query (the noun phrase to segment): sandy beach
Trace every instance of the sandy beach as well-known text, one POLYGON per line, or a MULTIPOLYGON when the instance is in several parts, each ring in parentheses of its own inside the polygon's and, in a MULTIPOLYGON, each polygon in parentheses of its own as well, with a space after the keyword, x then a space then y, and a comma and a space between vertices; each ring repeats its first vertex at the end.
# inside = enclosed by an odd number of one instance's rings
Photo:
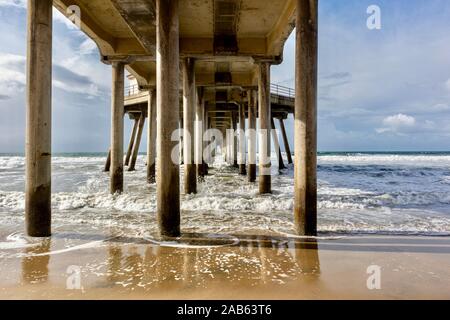
POLYGON ((67 156, 54 159, 53 237, 41 239, 25 237, 24 229, 23 157, 0 157, 7 173, 0 180, 0 299, 450 299, 450 246, 448 208, 448 155, 322 155, 319 159, 319 239, 308 239, 295 237, 292 219, 292 166, 281 173, 274 171, 274 193, 267 196, 258 196, 253 185, 237 174, 235 169, 219 162, 210 168, 210 175, 201 183, 198 195, 182 195, 182 239, 159 241, 155 210, 155 185, 146 185, 144 161, 140 159, 136 172, 126 174, 126 189, 123 195, 108 195, 108 176, 101 171, 104 157, 67 156), (428 191, 421 190, 426 183, 428 191))
POLYGON ((256 236, 240 236, 185 234, 181 239, 160 242, 155 239, 139 239, 100 236, 83 239, 74 234, 56 234, 50 239, 43 239, 30 245, 1 251, 0 270, 0 299, 7 299, 450 299, 450 237, 406 237, 362 236, 310 239, 256 236), (380 267, 380 289, 368 289, 370 266, 380 267), (71 246, 64 245, 68 241, 72 242, 71 246))

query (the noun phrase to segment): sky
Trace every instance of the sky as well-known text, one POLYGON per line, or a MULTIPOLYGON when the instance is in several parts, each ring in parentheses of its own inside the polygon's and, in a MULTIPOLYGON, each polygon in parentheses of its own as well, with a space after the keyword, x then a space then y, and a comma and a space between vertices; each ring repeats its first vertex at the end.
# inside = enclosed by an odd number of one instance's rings
MULTIPOLYGON (((450 0, 319 0, 319 72, 318 95, 318 149, 322 151, 450 151, 450 0), (381 29, 367 28, 368 8, 371 4, 380 7, 381 29)), ((52 152, 105 152, 109 146, 110 115, 111 67, 100 62, 99 53, 94 43, 54 9, 53 44, 53 85, 52 152)), ((0 153, 24 152, 25 118, 26 12, 26 0, 0 0, 0 153)), ((286 41, 283 64, 272 67, 271 82, 294 88, 295 33, 286 41)), ((132 121, 125 119, 125 141, 128 141, 132 121)), ((288 134, 293 142, 293 122, 291 118, 287 124, 288 134)), ((145 152, 145 136, 140 149, 145 152)))

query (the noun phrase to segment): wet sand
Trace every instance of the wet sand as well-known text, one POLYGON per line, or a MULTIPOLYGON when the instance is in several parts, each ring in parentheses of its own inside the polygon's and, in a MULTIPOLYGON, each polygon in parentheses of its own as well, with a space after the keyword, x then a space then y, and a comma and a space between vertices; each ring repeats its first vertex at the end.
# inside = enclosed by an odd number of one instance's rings
POLYGON ((212 235, 208 234, 185 234, 181 240, 161 242, 155 239, 128 238, 117 236, 106 237, 93 235, 83 238, 76 234, 58 233, 49 238, 0 250, 0 299, 7 299, 450 299, 450 237, 415 237, 361 236, 309 239, 286 237, 212 235), (380 289, 368 290, 367 281, 371 274, 367 273, 369 266, 380 266, 380 289))

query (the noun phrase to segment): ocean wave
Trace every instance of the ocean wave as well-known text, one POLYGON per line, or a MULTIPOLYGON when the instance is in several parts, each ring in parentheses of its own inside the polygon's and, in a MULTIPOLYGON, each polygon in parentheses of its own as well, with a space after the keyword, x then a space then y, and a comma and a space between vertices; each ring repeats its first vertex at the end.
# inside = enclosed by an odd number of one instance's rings
MULTIPOLYGON (((355 189, 335 188, 326 187, 318 190, 318 209, 357 209, 361 210, 378 207, 382 208, 409 207, 423 207, 431 205, 450 205, 450 194, 427 192, 422 193, 410 192, 398 192, 391 194, 376 194, 355 189)), ((293 211, 293 192, 284 193, 278 192, 271 195, 260 195, 253 192, 248 193, 242 192, 240 193, 229 193, 189 195, 182 196, 181 209, 188 211, 222 211, 226 212, 245 211, 253 211, 262 213, 276 211, 293 211)), ((143 194, 124 193, 113 195, 105 192, 87 193, 76 192, 72 193, 64 192, 52 194, 52 208, 63 211, 82 209, 110 209, 127 212, 154 212, 156 208, 156 195, 150 191, 143 194)), ((8 192, 0 191, 0 207, 18 212, 25 209, 25 194, 21 192, 8 192)))
MULTIPOLYGON (((450 156, 402 155, 338 155, 319 155, 318 207, 319 211, 319 228, 322 232, 377 233, 450 233, 450 156)), ((125 192, 117 195, 108 194, 109 175, 100 171, 105 157, 54 157, 52 162, 54 167, 53 178, 56 186, 52 195, 53 218, 57 227, 85 228, 90 227, 100 229, 108 227, 131 230, 140 236, 156 229, 156 186, 146 184, 144 157, 139 156, 136 171, 125 173, 125 192)), ((234 233, 293 233, 293 169, 290 165, 281 175, 273 165, 273 193, 269 195, 259 195, 257 185, 248 183, 246 177, 239 176, 236 170, 219 161, 211 168, 214 172, 198 185, 199 194, 181 196, 182 226, 191 232, 234 233)), ((0 223, 7 225, 23 224, 25 204, 25 195, 18 183, 11 188, 11 181, 23 178, 24 157, 0 157, 0 168, 18 168, 11 176, 0 178, 0 223)), ((183 166, 180 173, 183 178, 183 166)))
POLYGON ((450 155, 438 155, 416 154, 347 154, 343 155, 318 155, 318 164, 321 165, 329 164, 336 165, 340 164, 347 165, 367 165, 390 166, 390 165, 397 166, 411 166, 418 167, 416 166, 429 167, 450 167, 450 155))
POLYGON ((25 158, 23 157, 0 157, 0 170, 6 170, 19 169, 23 169, 25 164, 25 158))
POLYGON ((0 250, 20 249, 32 247, 33 247, 39 244, 38 243, 34 243, 27 240, 22 234, 16 232, 11 234, 6 237, 6 241, 2 242, 0 242, 0 250))

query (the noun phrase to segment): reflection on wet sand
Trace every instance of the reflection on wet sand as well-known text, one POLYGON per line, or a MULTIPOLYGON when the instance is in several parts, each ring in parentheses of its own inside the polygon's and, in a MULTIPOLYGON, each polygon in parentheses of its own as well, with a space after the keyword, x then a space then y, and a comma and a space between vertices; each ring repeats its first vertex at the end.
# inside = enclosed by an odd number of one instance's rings
MULTIPOLYGON (((134 290, 139 287, 148 290, 159 288, 173 289, 181 286, 185 289, 194 288, 204 288, 224 282, 239 285, 254 286, 270 283, 278 283, 282 284, 293 279, 308 275, 320 276, 320 267, 317 241, 313 239, 297 242, 278 241, 267 237, 257 236, 251 236, 240 239, 239 244, 234 246, 217 246, 221 240, 216 240, 196 238, 199 248, 190 246, 186 248, 162 245, 158 246, 148 245, 142 248, 136 245, 129 245, 126 250, 118 249, 117 244, 111 243, 108 250, 108 270, 106 280, 109 286, 117 285, 130 290, 134 290), (212 246, 205 248, 205 240, 212 246)), ((192 238, 187 242, 192 245, 192 238)))
POLYGON ((301 242, 296 242, 295 244, 296 252, 295 250, 296 257, 296 261, 298 262, 301 272, 305 274, 311 274, 316 275, 320 274, 319 252, 317 240, 313 239, 306 239, 301 242))
POLYGON ((352 298, 438 298, 449 297, 450 274, 448 268, 450 249, 450 239, 441 237, 418 238, 414 237, 360 237, 316 239, 254 235, 226 235, 186 233, 180 239, 136 238, 93 235, 83 238, 61 233, 40 242, 28 243, 26 248, 7 251, 6 259, 0 260, 0 268, 4 277, 0 281, 0 298, 87 298, 102 299, 106 298, 169 299, 283 299, 352 298), (378 264, 382 270, 382 290, 367 290, 367 267, 378 264), (71 266, 79 267, 82 290, 68 290, 66 285, 69 275, 67 269, 71 266))
POLYGON ((44 239, 41 244, 37 246, 31 247, 25 249, 25 255, 22 261, 22 283, 27 284, 32 284, 46 282, 48 279, 50 255, 41 255, 50 251, 51 243, 51 239, 44 239))

